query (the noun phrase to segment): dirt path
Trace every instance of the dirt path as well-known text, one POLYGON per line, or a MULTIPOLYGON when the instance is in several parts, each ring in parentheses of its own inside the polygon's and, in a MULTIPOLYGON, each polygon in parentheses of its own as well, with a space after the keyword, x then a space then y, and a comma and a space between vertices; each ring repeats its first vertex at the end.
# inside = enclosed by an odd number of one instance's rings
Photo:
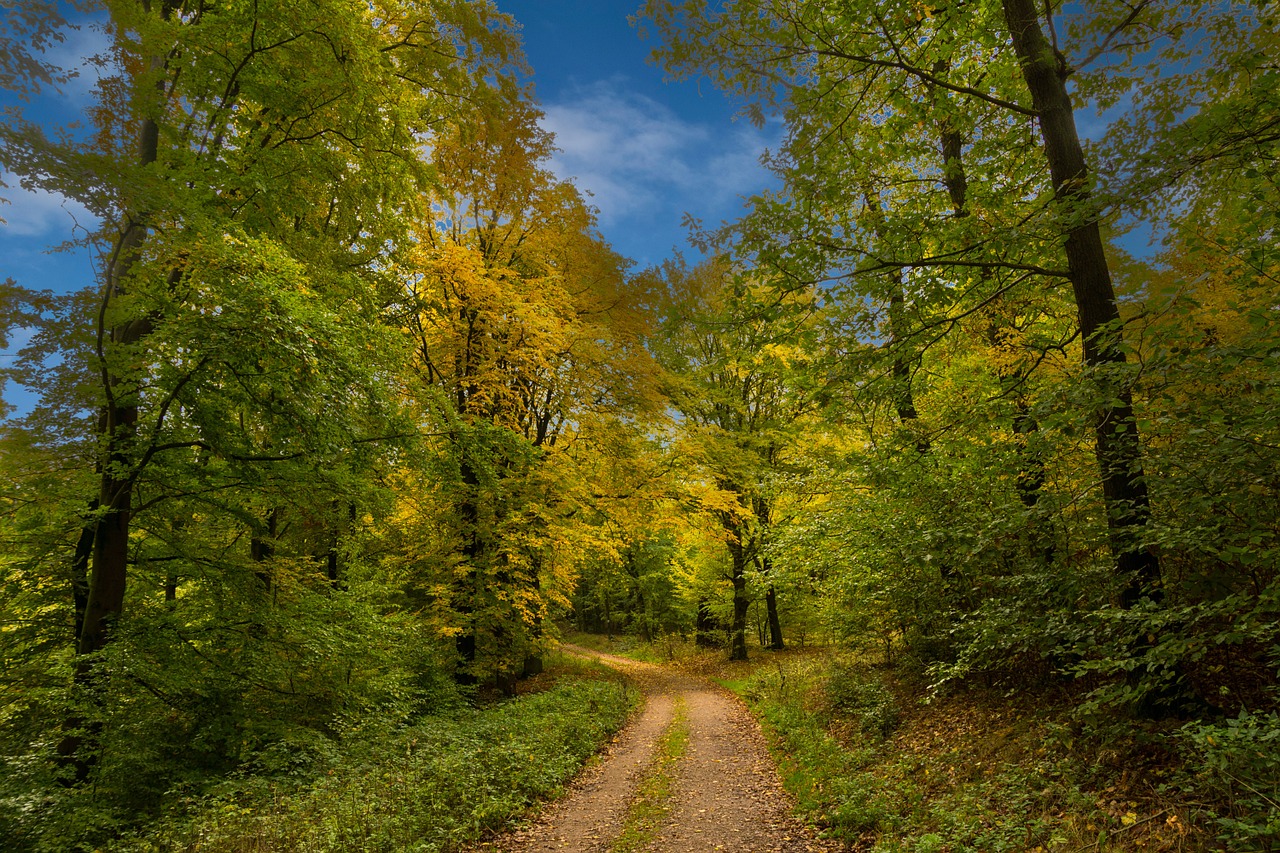
POLYGON ((676 702, 681 699, 686 707, 689 738, 686 754, 678 763, 668 818, 646 850, 652 853, 696 853, 700 851, 741 851, 745 853, 802 853, 839 850, 836 845, 818 840, 791 816, 790 807, 757 724, 740 700, 709 682, 659 667, 567 646, 568 651, 595 656, 634 677, 644 690, 645 710, 617 736, 598 763, 576 779, 565 798, 545 808, 534 825, 484 845, 484 849, 515 853, 556 850, 565 853, 608 853, 621 830, 637 788, 653 761, 656 745, 671 723, 676 702))

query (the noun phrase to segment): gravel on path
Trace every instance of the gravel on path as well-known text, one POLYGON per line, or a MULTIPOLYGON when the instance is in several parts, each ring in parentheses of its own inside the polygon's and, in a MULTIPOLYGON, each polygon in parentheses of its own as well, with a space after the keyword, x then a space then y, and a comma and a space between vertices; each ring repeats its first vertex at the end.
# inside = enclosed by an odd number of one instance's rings
POLYGON ((644 693, 645 705, 642 713, 620 732, 598 760, 574 781, 565 797, 545 807, 533 824, 484 844, 481 850, 517 853, 556 851, 563 853, 607 853, 621 830, 637 788, 653 761, 656 744, 671 723, 676 699, 684 698, 690 735, 687 754, 680 760, 668 819, 647 851, 651 853, 700 853, 707 850, 734 853, 834 853, 840 846, 818 838, 795 818, 757 723, 740 699, 711 682, 664 668, 566 645, 565 651, 596 657, 634 678, 644 693))

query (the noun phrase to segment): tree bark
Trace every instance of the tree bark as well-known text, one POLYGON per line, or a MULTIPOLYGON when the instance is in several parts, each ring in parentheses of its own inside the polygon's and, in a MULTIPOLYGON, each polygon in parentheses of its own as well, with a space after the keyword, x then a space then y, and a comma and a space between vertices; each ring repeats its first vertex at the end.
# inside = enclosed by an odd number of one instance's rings
POLYGON ((717 625, 706 599, 700 599, 697 604, 695 627, 695 645, 701 648, 719 647, 720 643, 717 633, 717 625))
MULTIPOLYGON (((1014 433, 1023 437, 1018 450, 1019 467, 1016 479, 1016 489, 1020 502, 1028 509, 1034 508, 1038 502, 1045 479, 1044 459, 1031 445, 1030 439, 1038 430, 1038 424, 1031 413, 1025 397, 1018 389, 1026 378, 1026 374, 1018 370, 1001 367, 996 371, 1002 394, 1015 395, 1014 433)), ((939 122, 939 139, 943 165, 943 180, 952 203, 954 219, 968 218, 967 197, 968 182, 963 157, 963 137, 948 114, 943 112, 939 122)), ((990 345, 996 349, 1012 353, 1013 348, 1004 332, 1011 324, 993 313, 988 332, 990 345)), ((1054 550, 1051 543, 1040 550, 1045 563, 1052 562, 1054 550)), ((947 63, 941 61, 934 66, 934 74, 940 76, 948 70, 947 63)), ((985 281, 994 276, 989 268, 980 272, 985 281)))
MULTIPOLYGON (((1063 219, 1064 246, 1083 343, 1085 364, 1101 372, 1125 364, 1125 355, 1118 345, 1120 316, 1089 184, 1088 173, 1066 83, 1068 71, 1065 61, 1044 36, 1033 0, 1003 0, 1006 22, 1038 120, 1059 212, 1063 219)), ((1149 498, 1143 474, 1141 448, 1133 416, 1131 395, 1124 382, 1116 382, 1108 391, 1095 421, 1096 449, 1102 480, 1112 552, 1123 584, 1119 601, 1126 609, 1145 597, 1160 598, 1161 569, 1156 557, 1141 545, 1141 536, 1150 514, 1149 498)))
MULTIPOLYGON (((771 582, 766 593, 766 605, 769 634, 769 648, 773 650, 783 650, 785 646, 777 605, 776 590, 771 582)), ((762 561, 766 575, 770 569, 768 559, 762 561)))
POLYGON ((479 476, 467 457, 464 448, 460 468, 461 480, 466 492, 459 506, 463 537, 463 556, 467 570, 455 586, 455 609, 462 621, 460 631, 455 640, 455 647, 461 663, 455 675, 455 680, 464 685, 477 684, 477 677, 472 670, 477 656, 477 630, 475 613, 476 587, 479 575, 478 564, 483 550, 479 525, 480 518, 478 500, 479 476))
POLYGON ((771 502, 763 496, 758 496, 752 499, 753 507, 759 527, 753 547, 757 562, 767 587, 765 599, 766 605, 766 619, 768 630, 768 648, 781 651, 785 646, 778 612, 776 591, 772 579, 772 564, 766 552, 766 539, 772 523, 772 509, 771 502))
POLYGON ((81 529, 73 556, 71 568, 71 582, 74 611, 74 632, 72 636, 72 643, 77 645, 82 634, 89 589, 89 570, 97 528, 96 512, 98 507, 97 499, 90 502, 90 514, 81 529))
POLYGON ((745 548, 739 541, 729 542, 732 560, 733 610, 731 629, 731 647, 730 660, 743 661, 748 659, 746 640, 746 627, 749 603, 746 593, 746 569, 747 561, 745 548))
MULTIPOLYGON (((888 336, 887 347, 893 354, 891 370, 892 402, 901 426, 905 428, 918 428, 918 412, 915 406, 912 385, 913 374, 919 362, 919 358, 904 352, 906 336, 905 293, 903 282, 905 271, 898 271, 891 274, 891 290, 888 305, 888 336)), ((867 188, 863 196, 877 236, 881 241, 889 241, 883 214, 877 197, 867 188)), ((915 444, 918 452, 923 455, 929 453, 932 443, 922 435, 917 435, 915 444)))
POLYGON ((270 562, 275 553, 276 540, 278 533, 279 514, 278 509, 273 507, 267 515, 265 530, 261 533, 255 533, 250 540, 250 552, 252 561, 260 566, 254 572, 262 584, 265 592, 271 593, 273 584, 273 573, 270 562))

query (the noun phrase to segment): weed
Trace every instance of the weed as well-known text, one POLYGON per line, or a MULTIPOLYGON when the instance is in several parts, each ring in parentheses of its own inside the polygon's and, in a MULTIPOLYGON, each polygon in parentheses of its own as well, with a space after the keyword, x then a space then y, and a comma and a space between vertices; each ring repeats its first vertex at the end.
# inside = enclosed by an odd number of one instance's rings
POLYGON ((306 784, 286 785, 274 780, 250 780, 199 807, 195 817, 183 821, 171 816, 160 828, 114 845, 112 850, 145 853, 193 850, 222 853, 262 850, 329 851, 408 850, 424 853, 456 850, 507 824, 541 800, 553 796, 628 715, 637 697, 613 680, 565 680, 550 689, 480 709, 459 709, 449 714, 422 718, 393 732, 364 732, 347 745, 343 759, 323 776, 306 784))
MULTIPOLYGON (((796 799, 801 816, 856 850, 872 853, 1013 853, 1017 851, 1073 851, 1204 850, 1204 839, 1185 808, 1134 789, 1129 766, 1098 761, 1107 751, 1128 755, 1124 743, 1083 743, 1048 710, 1030 710, 988 697, 957 695, 922 707, 903 704, 908 693, 879 671, 849 661, 792 656, 759 663, 751 674, 735 678, 735 686, 761 717, 787 788, 796 799)), ((1233 768, 1242 768, 1237 752, 1252 749, 1248 773, 1270 785, 1268 750, 1258 750, 1272 729, 1269 720, 1254 720, 1236 732, 1229 746, 1216 734, 1202 731, 1198 744, 1220 747, 1233 768)), ((1266 850, 1255 834, 1249 845, 1228 847, 1234 850, 1266 850)), ((1238 821, 1249 817, 1240 808, 1233 815, 1238 821)), ((1265 820, 1252 827, 1240 831, 1266 829, 1265 820)))

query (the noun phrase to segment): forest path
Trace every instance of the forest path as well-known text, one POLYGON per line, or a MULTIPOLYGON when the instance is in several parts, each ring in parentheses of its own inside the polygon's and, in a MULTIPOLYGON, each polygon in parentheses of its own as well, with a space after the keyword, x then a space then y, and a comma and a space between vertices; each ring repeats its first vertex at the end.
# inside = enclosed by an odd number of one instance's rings
POLYGON ((653 770, 656 750, 681 707, 680 725, 687 727, 688 739, 684 754, 675 764, 671 793, 652 841, 639 849, 653 853, 699 853, 703 851, 741 851, 745 853, 803 853, 839 850, 836 844, 819 840, 794 818, 758 725, 741 700, 711 682, 666 668, 566 645, 570 653, 594 657, 632 677, 644 692, 644 711, 618 734, 599 761, 576 779, 564 798, 546 807, 533 825, 485 844, 482 849, 516 853, 559 850, 563 853, 609 853, 620 835, 641 781, 653 770))

